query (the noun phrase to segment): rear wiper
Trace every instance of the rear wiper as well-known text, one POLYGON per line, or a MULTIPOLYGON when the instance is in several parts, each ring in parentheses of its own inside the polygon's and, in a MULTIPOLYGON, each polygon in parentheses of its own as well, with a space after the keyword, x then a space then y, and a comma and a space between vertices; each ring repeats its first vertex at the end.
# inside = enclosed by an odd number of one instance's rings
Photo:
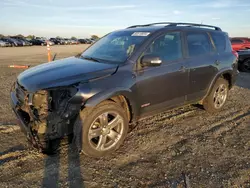
POLYGON ((82 56, 84 59, 91 60, 91 61, 100 62, 98 59, 88 56, 82 56))

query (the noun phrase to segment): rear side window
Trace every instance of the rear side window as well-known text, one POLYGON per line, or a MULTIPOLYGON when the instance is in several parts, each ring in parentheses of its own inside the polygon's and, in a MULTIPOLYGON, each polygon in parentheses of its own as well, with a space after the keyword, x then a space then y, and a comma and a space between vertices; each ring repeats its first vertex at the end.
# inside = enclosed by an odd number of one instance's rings
POLYGON ((202 33, 188 32, 187 35, 187 41, 189 56, 192 57, 203 55, 207 54, 211 52, 211 44, 207 34, 206 33, 202 33))
POLYGON ((224 33, 210 33, 211 36, 217 51, 220 52, 225 52, 226 50, 226 38, 224 33))

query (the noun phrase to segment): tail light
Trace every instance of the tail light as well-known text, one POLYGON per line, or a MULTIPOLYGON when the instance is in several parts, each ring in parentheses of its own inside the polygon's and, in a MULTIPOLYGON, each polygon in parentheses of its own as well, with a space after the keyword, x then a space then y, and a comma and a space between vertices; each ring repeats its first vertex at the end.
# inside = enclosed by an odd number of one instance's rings
POLYGON ((237 51, 233 50, 232 53, 237 59, 239 55, 238 55, 237 51))

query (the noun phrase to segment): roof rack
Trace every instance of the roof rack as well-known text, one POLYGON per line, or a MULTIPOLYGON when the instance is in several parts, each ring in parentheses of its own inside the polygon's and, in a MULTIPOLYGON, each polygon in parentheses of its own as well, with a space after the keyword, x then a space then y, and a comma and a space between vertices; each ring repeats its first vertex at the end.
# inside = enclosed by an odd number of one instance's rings
POLYGON ((128 27, 127 29, 129 28, 144 27, 152 26, 157 25, 167 25, 164 27, 175 26, 190 26, 188 27, 192 26, 199 27, 209 28, 213 28, 215 30, 222 31, 221 28, 220 28, 216 26, 206 25, 202 24, 188 23, 180 23, 176 22, 178 23, 172 22, 160 22, 158 23, 153 23, 142 25, 136 25, 128 27))

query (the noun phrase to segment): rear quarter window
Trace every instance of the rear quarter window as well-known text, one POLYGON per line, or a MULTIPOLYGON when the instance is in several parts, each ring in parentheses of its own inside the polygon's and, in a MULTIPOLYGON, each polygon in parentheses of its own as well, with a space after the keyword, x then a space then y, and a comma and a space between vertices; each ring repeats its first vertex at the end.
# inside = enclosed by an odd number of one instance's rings
POLYGON ((215 47, 218 52, 224 52, 228 50, 226 50, 227 48, 227 43, 228 37, 223 33, 210 33, 211 36, 214 43, 215 47))

